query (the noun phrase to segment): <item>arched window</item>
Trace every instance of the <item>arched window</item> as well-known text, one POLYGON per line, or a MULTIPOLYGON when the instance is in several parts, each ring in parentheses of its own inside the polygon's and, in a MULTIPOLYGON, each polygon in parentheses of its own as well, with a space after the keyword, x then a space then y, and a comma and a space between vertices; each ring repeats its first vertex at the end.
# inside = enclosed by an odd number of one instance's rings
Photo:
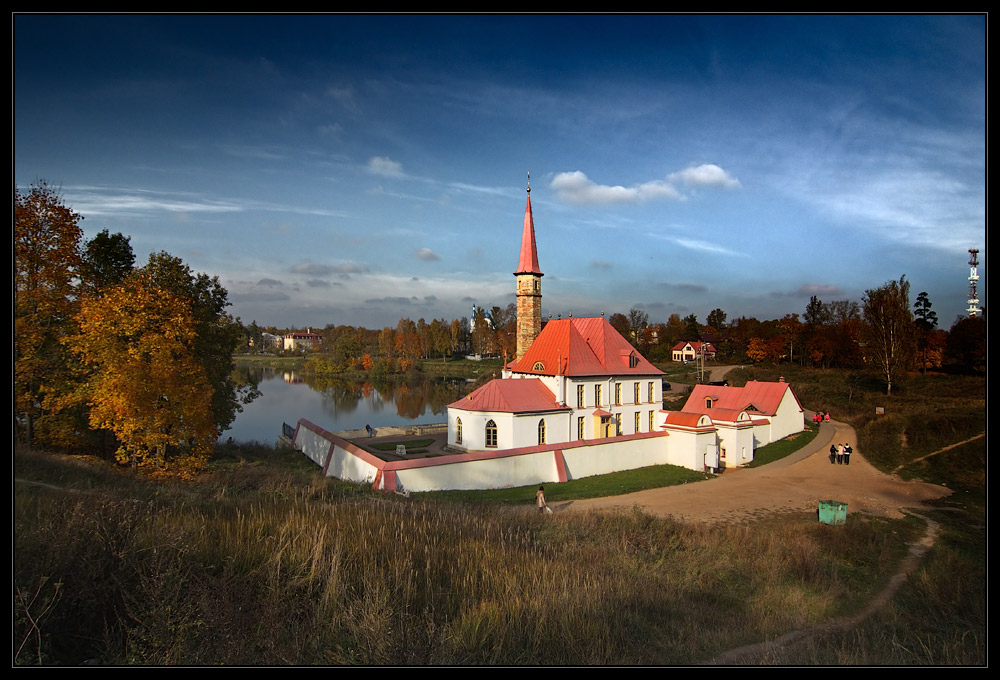
POLYGON ((462 423, 461 418, 456 418, 456 444, 462 444, 462 423))
POLYGON ((485 444, 486 448, 497 448, 497 427, 495 422, 491 419, 486 423, 485 430, 485 444))
POLYGON ((544 366, 543 362, 539 361, 536 361, 533 366, 531 370, 538 371, 544 371, 544 366))
POLYGON ((540 445, 546 443, 546 427, 545 420, 541 419, 538 424, 538 444, 540 445))

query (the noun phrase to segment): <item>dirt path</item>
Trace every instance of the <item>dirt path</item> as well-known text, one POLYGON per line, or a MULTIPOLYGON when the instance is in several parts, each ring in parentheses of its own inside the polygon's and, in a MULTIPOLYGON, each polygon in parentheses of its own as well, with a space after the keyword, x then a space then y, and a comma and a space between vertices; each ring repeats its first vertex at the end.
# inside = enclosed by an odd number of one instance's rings
POLYGON ((834 619, 810 628, 792 631, 772 640, 732 649, 705 662, 701 665, 728 665, 764 663, 798 643, 813 637, 848 631, 884 607, 910 574, 917 568, 926 553, 933 545, 940 530, 940 525, 929 518, 915 513, 911 513, 927 522, 927 530, 921 539, 912 544, 900 567, 883 589, 871 600, 865 609, 853 617, 834 619))
POLYGON ((621 496, 580 500, 554 506, 557 511, 580 511, 638 507, 652 514, 688 521, 711 522, 739 521, 777 512, 816 511, 819 500, 834 500, 848 503, 848 513, 859 512, 896 518, 902 517, 902 508, 920 508, 923 502, 947 496, 952 492, 945 487, 921 482, 907 482, 894 475, 883 473, 872 466, 858 449, 855 433, 850 426, 834 421, 822 425, 819 434, 808 447, 779 461, 759 468, 729 469, 714 480, 638 492, 621 496), (848 466, 831 464, 827 455, 831 442, 851 444, 855 451, 848 466))

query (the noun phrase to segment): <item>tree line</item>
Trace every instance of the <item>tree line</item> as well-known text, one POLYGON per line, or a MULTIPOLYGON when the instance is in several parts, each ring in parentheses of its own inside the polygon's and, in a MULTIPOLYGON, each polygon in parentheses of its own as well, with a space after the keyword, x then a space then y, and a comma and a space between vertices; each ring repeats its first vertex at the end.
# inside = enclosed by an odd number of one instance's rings
MULTIPOLYGON (((779 319, 765 320, 742 316, 731 321, 722 309, 713 309, 701 324, 695 314, 671 314, 666 323, 651 323, 647 312, 633 307, 626 313, 616 312, 607 317, 610 324, 651 362, 671 362, 673 347, 680 342, 704 341, 713 344, 718 361, 758 364, 790 363, 821 368, 869 369, 878 374, 889 393, 898 376, 909 370, 956 370, 978 374, 985 370, 985 317, 957 318, 950 331, 938 328, 938 318, 926 292, 920 292, 910 307, 910 283, 903 277, 866 291, 861 302, 847 299, 825 302, 812 295, 802 314, 790 313, 779 319)), ((490 311, 477 307, 471 324, 468 318, 423 320, 400 319, 396 326, 373 330, 362 327, 329 325, 321 331, 323 350, 312 354, 306 368, 315 372, 366 371, 376 376, 409 371, 425 359, 441 359, 469 353, 512 358, 516 347, 516 306, 512 303, 505 308, 494 306, 490 311)), ((248 339, 261 332, 255 321, 247 330, 248 339)))
POLYGON ((228 293, 215 277, 193 272, 181 259, 164 252, 151 254, 147 263, 137 267, 128 237, 106 231, 83 243, 82 216, 65 206, 57 192, 42 181, 23 191, 15 189, 14 231, 15 259, 14 316, 14 420, 17 438, 22 444, 72 450, 112 450, 119 463, 184 474, 203 466, 219 433, 232 423, 242 404, 254 395, 251 388, 234 384, 232 356, 243 340, 243 326, 227 312, 228 293))

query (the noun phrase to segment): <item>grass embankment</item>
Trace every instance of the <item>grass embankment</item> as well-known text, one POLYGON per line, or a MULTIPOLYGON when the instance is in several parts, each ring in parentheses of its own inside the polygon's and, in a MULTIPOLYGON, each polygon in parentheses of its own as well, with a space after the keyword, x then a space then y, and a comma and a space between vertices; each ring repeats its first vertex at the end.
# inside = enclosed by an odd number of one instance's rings
POLYGON ((279 356, 257 355, 233 355, 234 365, 238 367, 267 368, 285 370, 300 370, 304 365, 306 359, 302 356, 279 356))
POLYGON ((655 519, 637 512, 543 517, 520 510, 377 496, 363 489, 316 476, 292 454, 249 454, 213 464, 212 472, 194 484, 152 484, 100 465, 83 471, 56 457, 16 455, 16 476, 59 480, 62 489, 18 482, 15 498, 15 659, 16 663, 195 664, 618 664, 691 663, 714 655, 721 640, 739 645, 851 611, 873 593, 884 565, 896 562, 921 525, 909 520, 894 522, 851 516, 846 530, 819 525, 807 515, 713 529, 655 519))
MULTIPOLYGON (((109 664, 687 664, 712 658, 722 651, 858 612, 885 583, 924 526, 918 519, 887 520, 849 514, 846 527, 821 526, 813 513, 774 516, 738 525, 704 527, 657 519, 638 512, 540 515, 520 508, 386 496, 322 477, 301 454, 222 447, 208 474, 193 483, 150 483, 98 462, 14 453, 17 482, 14 501, 14 662, 74 665, 89 660, 109 664)), ((957 492, 927 513, 943 526, 937 544, 887 607, 848 633, 828 633, 756 660, 765 664, 985 664, 985 442, 984 438, 908 466, 907 473, 950 485, 957 492)), ((885 466, 918 459, 940 443, 959 442, 985 422, 984 384, 960 378, 914 379, 889 400, 821 373, 797 376, 783 368, 806 407, 830 410, 840 420, 858 416, 859 452, 885 466), (864 418, 872 403, 886 406, 890 419, 864 418), (973 414, 944 424, 935 414, 961 413, 963 406, 973 414)), ((559 485, 545 485, 551 500, 559 485)))

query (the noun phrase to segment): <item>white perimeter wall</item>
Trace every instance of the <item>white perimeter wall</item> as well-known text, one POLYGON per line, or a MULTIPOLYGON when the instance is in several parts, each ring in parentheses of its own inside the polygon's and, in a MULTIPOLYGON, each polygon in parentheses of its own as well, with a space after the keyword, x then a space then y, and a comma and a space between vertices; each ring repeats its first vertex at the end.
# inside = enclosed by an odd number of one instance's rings
POLYGON ((310 429, 300 423, 294 445, 318 465, 323 466, 332 447, 333 451, 326 475, 355 482, 373 483, 380 468, 383 472, 381 488, 388 475, 395 475, 397 489, 414 492, 455 489, 479 489, 513 487, 557 482, 560 478, 557 451, 561 451, 566 480, 662 464, 672 464, 699 470, 703 469, 703 456, 709 437, 714 442, 714 432, 687 437, 671 435, 642 435, 637 438, 617 438, 585 443, 568 443, 565 448, 558 444, 544 447, 530 447, 523 453, 504 452, 459 454, 432 459, 387 463, 368 456, 332 433, 310 429))
POLYGON ((300 424, 293 443, 296 448, 322 468, 330 457, 326 475, 349 481, 360 483, 370 483, 374 481, 378 470, 376 466, 357 456, 343 445, 344 441, 330 433, 314 431, 300 424))

